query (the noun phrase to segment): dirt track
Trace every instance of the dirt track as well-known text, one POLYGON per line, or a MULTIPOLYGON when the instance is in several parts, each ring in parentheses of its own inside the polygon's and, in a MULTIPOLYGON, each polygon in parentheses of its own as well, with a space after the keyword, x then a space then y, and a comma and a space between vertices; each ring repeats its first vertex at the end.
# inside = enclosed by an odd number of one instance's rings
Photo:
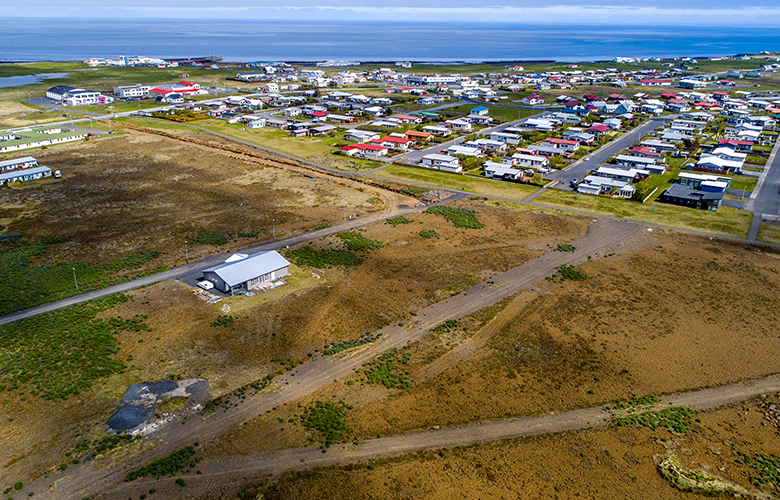
MULTIPOLYGON (((534 435, 547 434, 605 426, 607 414, 600 406, 532 417, 512 418, 499 421, 487 421, 444 428, 440 430, 420 430, 389 437, 367 440, 357 446, 349 445, 331 448, 326 455, 316 448, 298 448, 274 453, 235 457, 220 463, 202 463, 199 467, 204 474, 188 476, 186 480, 195 488, 208 489, 209 483, 227 479, 234 481, 238 478, 246 479, 278 474, 285 471, 350 464, 421 451, 455 447, 534 435)), ((663 398, 657 407, 684 406, 697 410, 715 408, 780 390, 780 375, 774 375, 760 380, 743 382, 727 386, 673 395, 663 398)), ((115 494, 139 493, 152 485, 160 491, 175 498, 176 488, 167 489, 173 484, 173 479, 163 481, 153 480, 120 485, 110 493, 115 494)))
MULTIPOLYGON (((492 277, 462 293, 418 311, 416 323, 404 326, 392 325, 382 329, 382 340, 357 354, 336 359, 329 357, 316 357, 289 374, 275 379, 276 383, 272 388, 223 413, 192 415, 183 423, 176 421, 149 438, 158 444, 129 465, 134 467, 193 443, 211 441, 237 425, 285 403, 290 403, 352 373, 368 360, 386 350, 400 347, 425 335, 432 328, 448 319, 459 318, 491 305, 552 275, 559 266, 579 263, 596 254, 624 249, 634 245, 654 241, 642 225, 628 222, 603 219, 590 225, 586 235, 574 243, 576 250, 572 252, 551 251, 518 267, 492 277)), ((127 469, 115 466, 103 459, 71 467, 66 474, 56 474, 37 482, 28 489, 45 498, 114 498, 117 485, 123 489, 130 486, 122 482, 127 469), (57 488, 50 489, 58 479, 57 488)), ((491 440, 501 436, 480 427, 466 427, 459 439, 491 440)), ((581 426, 583 421, 575 412, 569 425, 581 426)), ((391 454, 403 453, 404 447, 400 443, 398 448, 390 448, 391 454)), ((543 426, 539 432, 555 432, 557 428, 543 426)), ((280 472, 286 469, 281 465, 272 471, 280 472)), ((133 489, 143 484, 134 482, 133 489)), ((387 447, 381 446, 377 449, 388 451, 387 447)), ((431 444, 435 447, 448 444, 431 444)))

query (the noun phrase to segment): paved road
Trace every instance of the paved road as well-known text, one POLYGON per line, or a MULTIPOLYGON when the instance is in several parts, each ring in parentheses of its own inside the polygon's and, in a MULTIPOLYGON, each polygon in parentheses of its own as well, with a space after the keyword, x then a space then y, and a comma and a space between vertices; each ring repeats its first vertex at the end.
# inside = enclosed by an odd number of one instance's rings
POLYGON ((746 208, 754 213, 758 213, 772 215, 780 215, 780 155, 777 154, 780 149, 780 140, 777 140, 774 146, 763 171, 754 189, 746 208))
MULTIPOLYGON (((429 146, 422 150, 414 150, 390 157, 386 161, 391 162, 395 162, 414 166, 418 165, 423 156, 430 154, 437 154, 453 145, 462 143, 465 137, 458 137, 451 140, 435 145, 429 146)), ((492 132, 503 130, 508 127, 520 125, 525 122, 530 118, 534 118, 540 115, 535 115, 527 117, 498 125, 478 131, 475 131, 481 135, 489 137, 492 132)), ((364 174, 373 172, 385 167, 380 167, 370 171, 364 172, 364 174)))
MULTIPOLYGON (((403 208, 395 208, 381 212, 351 219, 327 228, 295 235, 285 238, 266 242, 242 249, 220 254, 211 255, 199 260, 156 274, 135 279, 131 281, 53 302, 0 317, 0 325, 27 318, 51 311, 103 297, 132 290, 158 282, 173 279, 178 279, 193 286, 201 276, 200 270, 223 263, 227 257, 235 253, 253 253, 263 251, 276 250, 306 242, 347 230, 359 228, 377 221, 418 211, 431 205, 403 208)), ((453 195, 437 204, 450 202, 466 196, 466 194, 450 191, 453 195)))
POLYGON ((634 129, 626 133, 597 150, 584 158, 577 161, 565 169, 558 171, 553 171, 546 175, 545 178, 559 181, 561 187, 569 187, 572 179, 576 178, 580 180, 587 176, 589 171, 598 167, 617 154, 621 151, 630 147, 636 142, 644 136, 648 134, 670 117, 660 117, 654 118, 634 129))
MULTIPOLYGON (((399 348, 427 334, 431 328, 449 319, 459 318, 493 304, 550 276, 561 264, 573 265, 587 260, 587 256, 621 249, 629 242, 639 242, 634 238, 647 233, 642 226, 624 221, 603 219, 590 225, 586 235, 575 242, 576 250, 572 252, 549 251, 543 255, 509 271, 497 274, 461 293, 418 311, 415 324, 387 326, 381 329, 381 340, 359 352, 341 357, 327 357, 318 355, 288 374, 274 379, 274 387, 248 399, 226 412, 192 415, 183 423, 175 421, 152 435, 158 444, 127 465, 135 466, 164 455, 194 442, 209 442, 241 423, 282 405, 294 402, 326 386, 336 380, 349 376, 371 358, 391 348, 399 348)), ((100 459, 70 467, 66 473, 51 475, 31 485, 31 490, 44 498, 96 498, 99 493, 107 492, 103 498, 117 498, 111 490, 122 483, 126 468, 106 467, 107 461, 100 459), (47 494, 48 487, 62 477, 71 477, 68 481, 60 482, 56 490, 47 494)), ((638 241, 651 243, 653 238, 638 241)))

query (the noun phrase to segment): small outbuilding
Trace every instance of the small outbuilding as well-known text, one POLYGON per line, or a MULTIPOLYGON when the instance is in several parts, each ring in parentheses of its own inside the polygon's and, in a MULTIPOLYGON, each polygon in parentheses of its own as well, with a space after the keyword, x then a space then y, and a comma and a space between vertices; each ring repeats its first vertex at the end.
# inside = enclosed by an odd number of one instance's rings
POLYGON ((227 293, 232 293, 239 290, 249 290, 255 288, 263 288, 265 284, 276 281, 288 275, 290 263, 276 251, 267 251, 245 256, 237 253, 238 261, 232 257, 223 264, 206 269, 202 271, 204 280, 211 282, 217 290, 227 293))

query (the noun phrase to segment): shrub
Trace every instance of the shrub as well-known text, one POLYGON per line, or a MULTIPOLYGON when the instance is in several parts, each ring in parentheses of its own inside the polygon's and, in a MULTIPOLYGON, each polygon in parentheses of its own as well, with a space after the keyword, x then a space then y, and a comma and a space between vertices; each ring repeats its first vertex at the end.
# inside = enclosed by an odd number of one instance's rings
POLYGON ((412 221, 408 219, 403 216, 397 216, 399 217, 390 218, 385 221, 385 224, 388 224, 394 227, 395 227, 400 224, 410 224, 412 221))
POLYGON ((224 327, 228 327, 232 326, 234 322, 234 317, 227 315, 219 315, 216 320, 211 323, 211 327, 218 327, 222 326, 224 327))
POLYGON ((467 209, 440 205, 440 206, 429 207, 423 212, 441 216, 451 222, 457 227, 477 229, 484 227, 483 223, 479 222, 475 212, 467 209))
POLYGON ((316 401, 304 409, 302 414, 299 418, 303 427, 308 430, 315 430, 321 435, 324 442, 324 446, 323 451, 335 443, 342 440, 345 433, 348 429, 345 419, 347 410, 351 410, 352 406, 345 404, 342 400, 337 403, 316 401))
MULTIPOLYGON (((159 478, 165 475, 173 475, 177 472, 191 466, 191 463, 197 463, 201 461, 201 457, 196 457, 196 452, 193 446, 189 446, 160 459, 156 460, 141 468, 130 472, 126 476, 124 481, 128 482, 141 477, 145 477, 149 475, 155 476, 159 478)), ((186 486, 185 482, 182 486, 186 486)))
POLYGON ((216 246, 220 246, 225 244, 229 242, 229 237, 225 235, 218 233, 201 233, 191 240, 192 242, 202 244, 207 244, 216 246))
POLYGON ((427 239, 434 238, 439 238, 439 237, 438 233, 434 230, 430 229, 431 230, 423 230, 419 232, 419 234, 422 238, 427 239))
POLYGON ((48 248, 46 244, 32 245, 5 241, 0 248, 0 284, 16 283, 24 286, 0 286, 0 315, 31 307, 127 281, 133 278, 131 274, 123 272, 136 269, 158 257, 161 252, 153 251, 133 254, 102 266, 94 266, 81 262, 59 262, 43 266, 31 267, 32 260, 45 254, 48 248), (78 279, 79 289, 75 288, 74 269, 78 279))
POLYGON ((553 276, 553 279, 558 278, 561 283, 566 280, 581 281, 586 280, 586 275, 577 269, 573 266, 564 264, 558 267, 557 273, 553 276))
POLYGON ((97 318, 97 314, 128 300, 127 296, 120 294, 53 311, 0 326, 0 383, 9 384, 8 391, 27 387, 33 395, 50 400, 65 398, 89 389, 95 380, 125 370, 125 365, 114 358, 116 353, 116 342, 113 334, 123 331, 149 331, 142 316, 125 319, 116 317, 105 320, 97 318))
POLYGON ((359 233, 349 231, 351 232, 342 232, 335 235, 342 240, 347 250, 355 252, 362 252, 364 253, 382 248, 384 244, 378 241, 372 240, 359 233))
POLYGON ((373 360, 368 362, 364 365, 365 369, 366 381, 370 384, 375 384, 380 383, 390 389, 406 389, 411 388, 412 384, 407 378, 408 372, 403 368, 408 365, 410 358, 408 354, 402 354, 395 348, 384 353, 373 360))
POLYGON ((325 268, 335 266, 356 266, 363 263, 363 259, 348 251, 342 250, 327 249, 323 250, 315 250, 310 246, 307 245, 298 249, 285 251, 285 255, 294 260, 297 265, 302 266, 318 268, 325 268))

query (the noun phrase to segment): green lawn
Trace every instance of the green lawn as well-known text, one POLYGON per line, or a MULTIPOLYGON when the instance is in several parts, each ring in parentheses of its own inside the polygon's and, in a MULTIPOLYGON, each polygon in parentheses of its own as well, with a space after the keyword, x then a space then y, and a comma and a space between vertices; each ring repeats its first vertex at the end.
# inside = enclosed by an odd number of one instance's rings
POLYGON ((479 178, 421 168, 398 165, 393 165, 378 172, 378 176, 428 185, 432 187, 440 187, 476 193, 488 196, 519 200, 525 198, 538 190, 538 187, 479 178))
POLYGON ((538 114, 538 111, 533 111, 533 110, 491 105, 486 103, 481 104, 473 103, 466 103, 456 107, 448 108, 443 111, 468 115, 473 108, 481 106, 487 107, 489 110, 488 115, 502 122, 512 121, 538 114))
POLYGON ((760 225, 758 237, 758 241, 766 242, 769 243, 780 244, 780 222, 764 221, 760 225))
POLYGON ((730 189, 739 190, 744 190, 748 193, 752 192, 756 185, 759 178, 740 175, 733 175, 730 185, 730 189))
POLYGON ((568 208, 598 214, 623 218, 684 229, 746 238, 752 219, 752 213, 723 206, 716 212, 701 210, 649 201, 645 204, 621 199, 615 199, 604 196, 593 196, 553 190, 549 190, 534 199, 534 203, 555 207, 568 208))

